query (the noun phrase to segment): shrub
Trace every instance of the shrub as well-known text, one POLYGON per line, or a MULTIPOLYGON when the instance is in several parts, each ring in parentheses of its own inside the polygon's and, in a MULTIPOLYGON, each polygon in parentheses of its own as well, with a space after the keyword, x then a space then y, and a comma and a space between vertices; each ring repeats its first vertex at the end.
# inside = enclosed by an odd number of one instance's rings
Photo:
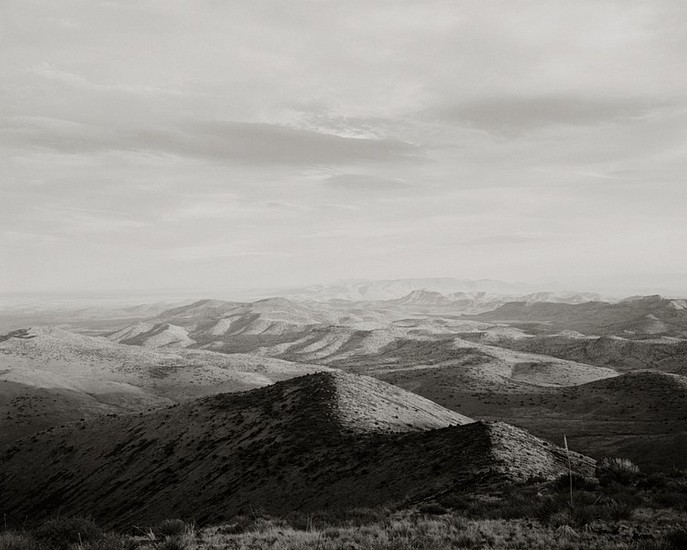
POLYGON ((548 523, 554 515, 567 508, 567 506, 561 504, 561 502, 552 496, 547 496, 542 498, 536 511, 534 517, 542 523, 548 523))
POLYGON ((576 506, 572 511, 572 518, 575 524, 582 526, 592 523, 597 520, 602 519, 601 507, 589 505, 576 506))
POLYGON ((637 487, 644 489, 652 490, 656 491, 666 489, 668 482, 668 478, 666 474, 661 472, 654 472, 639 481, 637 487))
POLYGON ((137 540, 127 536, 123 536, 113 533, 107 533, 103 538, 84 544, 77 546, 78 550, 136 550, 139 545, 137 540))
POLYGON ((153 530, 156 537, 163 538, 178 536, 181 536, 193 530, 185 522, 179 519, 167 519, 159 523, 153 530))
POLYGON ((448 493, 439 497, 439 503, 448 508, 454 510, 464 511, 470 508, 474 499, 470 496, 464 493, 448 493))
POLYGON ((666 492, 657 494, 654 498, 655 502, 660 506, 682 511, 687 511, 687 492, 668 491, 666 492))
POLYGON ((219 533, 224 534, 233 535, 245 533, 250 531, 254 524, 254 519, 248 516, 242 515, 234 517, 232 522, 221 526, 218 530, 219 533))
POLYGON ((561 510, 551 515, 549 519, 549 523, 553 528, 557 528, 565 526, 569 526, 573 521, 569 511, 567 510, 561 510))
POLYGON ((186 537, 175 536, 167 538, 163 541, 154 547, 158 550, 185 550, 189 547, 189 543, 186 537))
POLYGON ((607 485, 615 482, 624 485, 629 485, 637 480, 639 473, 639 468, 632 462, 628 459, 618 458, 604 458, 597 464, 596 475, 602 485, 607 485))
POLYGON ((39 550, 39 545, 36 540, 28 535, 10 532, 0 533, 0 550, 39 550))
POLYGON ((674 530, 668 533, 665 538, 668 548, 678 550, 682 550, 687 548, 687 527, 683 527, 674 530))
POLYGON ((434 501, 430 501, 422 504, 418 507, 418 512, 429 515, 443 515, 448 513, 448 509, 439 503, 434 501))
MULTIPOLYGON (((594 477, 587 477, 575 473, 572 475, 573 489, 576 491, 584 490, 589 491, 593 491, 599 487, 599 480, 594 477)), ((565 490, 569 490, 570 484, 570 477, 568 472, 557 477, 552 483, 554 488, 561 491, 565 490)))
POLYGON ((463 532, 456 535, 454 539, 455 544, 459 548, 473 548, 481 545, 482 541, 480 535, 474 532, 463 532))
POLYGON ((96 541, 102 537, 103 532, 92 520, 79 517, 71 518, 56 518, 45 522, 34 530, 34 534, 37 539, 59 550, 68 549, 70 545, 78 543, 86 543, 96 541))

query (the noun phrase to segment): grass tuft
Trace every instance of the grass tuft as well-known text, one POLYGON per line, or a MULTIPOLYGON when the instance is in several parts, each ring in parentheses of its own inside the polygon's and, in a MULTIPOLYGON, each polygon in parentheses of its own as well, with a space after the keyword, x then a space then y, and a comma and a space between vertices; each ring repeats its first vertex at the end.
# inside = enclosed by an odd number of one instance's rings
POLYGON ((73 517, 69 518, 57 518, 46 521, 34 530, 34 537, 52 549, 61 550, 68 550, 72 545, 77 544, 92 543, 103 537, 103 531, 96 523, 89 519, 81 517, 73 517))

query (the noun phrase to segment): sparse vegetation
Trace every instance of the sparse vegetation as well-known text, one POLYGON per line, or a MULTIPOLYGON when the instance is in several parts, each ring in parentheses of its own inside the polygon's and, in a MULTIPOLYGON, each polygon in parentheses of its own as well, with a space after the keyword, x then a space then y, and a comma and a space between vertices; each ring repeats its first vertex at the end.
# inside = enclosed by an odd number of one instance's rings
POLYGON ((627 459, 614 457, 612 458, 604 457, 598 464, 596 474, 599 480, 602 484, 617 483, 624 485, 629 485, 636 481, 640 470, 633 462, 627 459))
POLYGON ((364 550, 467 549, 540 550, 681 550, 687 547, 687 510, 663 506, 665 494, 687 496, 687 472, 645 476, 623 461, 606 461, 633 471, 633 485, 623 485, 616 482, 600 484, 593 478, 574 477, 575 503, 570 508, 566 475, 552 482, 535 479, 505 488, 499 494, 449 493, 415 505, 401 504, 394 508, 363 508, 312 513, 292 512, 283 516, 272 516, 255 510, 220 524, 199 529, 182 519, 169 519, 149 527, 139 527, 132 533, 105 532, 91 521, 83 518, 58 518, 49 520, 32 529, 0 533, 0 550, 291 550, 364 550))
POLYGON ((156 537, 164 538, 177 537, 185 535, 192 528, 180 519, 168 519, 159 523, 153 530, 156 537))
POLYGON ((379 329, 359 331, 348 320, 338 327, 311 324, 313 313, 280 303, 296 323, 278 323, 250 307, 243 323, 227 325, 225 333, 209 334, 218 319, 187 320, 198 345, 227 352, 263 350, 258 358, 225 356, 205 350, 146 351, 58 330, 39 330, 5 340, 2 353, 39 373, 57 366, 77 377, 98 363, 104 376, 135 380, 143 373, 145 398, 131 405, 138 415, 120 414, 102 403, 93 411, 80 409, 63 395, 29 388, 12 389, 0 414, 1 463, 0 504, 14 530, 0 531, 0 550, 270 550, 443 549, 447 548, 673 550, 687 546, 687 475, 670 469, 684 467, 684 421, 687 417, 687 381, 684 377, 684 343, 568 337, 547 330, 532 338, 521 338, 519 329, 467 333, 456 337, 455 328, 465 321, 446 319, 425 337, 421 321, 407 319, 388 334, 379 329), (253 387, 255 370, 271 380, 319 370, 322 364, 371 375, 414 391, 450 408, 451 412, 360 378, 340 384, 330 372, 237 394, 182 402, 216 389, 253 387), (597 462, 576 454, 571 474, 574 500, 562 450, 500 422, 454 427, 464 421, 451 410, 488 420, 505 419, 554 441, 560 433, 576 434, 572 448, 598 457, 611 452, 632 458, 606 458, 597 462), (106 531, 89 519, 68 516, 86 511, 123 531, 106 531), (620 376, 599 366, 612 366, 622 371, 646 366, 644 359, 661 372, 626 372, 620 376), (173 407, 159 410, 161 398, 183 401, 173 407), (38 524, 56 509, 67 515, 38 524), (276 357, 313 365, 281 362, 276 357), (133 532, 131 522, 143 522, 133 532))
POLYGON ((0 534, 0 550, 40 550, 39 544, 33 536, 27 533, 5 532, 0 534))
POLYGON ((103 532, 97 524, 89 519, 78 517, 70 518, 57 518, 46 521, 34 530, 33 534, 37 540, 52 549, 61 550, 67 550, 74 544, 90 543, 98 540, 102 538, 103 532))

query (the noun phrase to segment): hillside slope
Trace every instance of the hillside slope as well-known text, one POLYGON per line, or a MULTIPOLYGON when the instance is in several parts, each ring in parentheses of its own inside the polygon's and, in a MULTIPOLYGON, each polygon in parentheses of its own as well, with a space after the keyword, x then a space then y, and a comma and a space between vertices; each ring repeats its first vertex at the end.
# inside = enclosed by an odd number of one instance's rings
POLYGON ((238 354, 231 355, 199 350, 154 350, 143 347, 122 345, 104 339, 77 334, 54 328, 35 327, 0 336, 0 443, 51 426, 104 413, 140 411, 214 393, 240 391, 268 385, 276 381, 327 369, 316 365, 304 365, 272 358, 238 354))
MULTIPOLYGON (((421 499, 440 492, 477 488, 538 475, 552 477, 567 470, 565 452, 516 428, 500 423, 467 423, 468 419, 416 396, 367 377, 337 373, 318 373, 244 393, 217 395, 147 414, 112 417, 52 430, 18 442, 0 456, 0 512, 16 518, 87 513, 110 525, 152 522, 171 516, 212 523, 254 509, 277 513, 383 505, 407 499, 421 499)), ((588 474, 593 470, 593 461, 573 453, 573 469, 588 474)))
POLYGON ((616 336, 586 336, 566 331, 558 334, 521 338, 500 337, 495 343, 499 346, 521 351, 537 353, 598 366, 609 367, 623 371, 650 369, 676 374, 687 375, 687 340, 678 338, 667 337, 636 339, 623 338, 616 336))
POLYGON ((687 301, 667 299, 660 296, 646 296, 623 300, 619 303, 591 302, 579 304, 511 302, 487 313, 466 317, 471 319, 488 322, 506 322, 537 323, 551 327, 556 330, 569 329, 592 335, 666 335, 687 337, 687 301))
MULTIPOLYGON (((475 418, 504 420, 553 441, 560 441, 565 433, 575 449, 597 458, 608 456, 620 456, 629 458, 646 470, 659 469, 687 468, 687 377, 651 371, 637 371, 572 387, 520 389, 516 391, 498 393, 456 392, 453 396, 435 400, 445 406, 460 410, 475 418)), ((433 395, 421 391, 426 397, 433 395)))

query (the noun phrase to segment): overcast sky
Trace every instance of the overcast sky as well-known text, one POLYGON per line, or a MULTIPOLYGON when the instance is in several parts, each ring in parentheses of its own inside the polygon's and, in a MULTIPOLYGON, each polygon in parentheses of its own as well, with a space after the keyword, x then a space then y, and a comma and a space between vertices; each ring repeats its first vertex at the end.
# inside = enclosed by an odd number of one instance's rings
POLYGON ((456 277, 558 282, 579 289, 628 277, 649 282, 687 273, 687 1, 303 0, 0 0, 0 290, 6 292, 225 288, 294 285, 350 278, 456 277))

